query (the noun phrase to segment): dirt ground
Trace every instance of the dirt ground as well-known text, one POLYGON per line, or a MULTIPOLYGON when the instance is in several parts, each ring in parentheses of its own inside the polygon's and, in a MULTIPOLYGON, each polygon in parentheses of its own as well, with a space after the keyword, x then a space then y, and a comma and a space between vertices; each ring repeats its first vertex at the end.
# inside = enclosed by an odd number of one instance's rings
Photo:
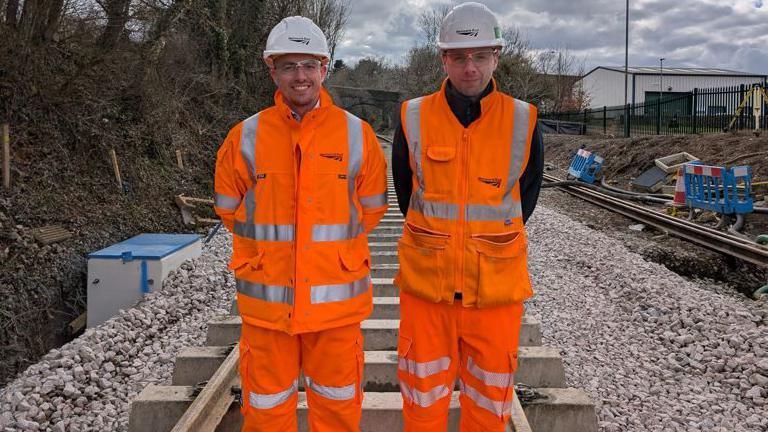
MULTIPOLYGON (((711 135, 655 136, 628 138, 609 138, 592 136, 544 135, 546 160, 554 176, 563 177, 577 148, 584 148, 606 158, 602 169, 606 178, 619 188, 630 189, 630 181, 654 165, 654 159, 685 151, 697 157, 705 163, 716 165, 751 165, 753 172, 753 182, 768 181, 768 154, 739 158, 739 156, 768 151, 768 136, 755 137, 750 134, 715 134, 711 135)), ((690 278, 705 278, 729 284, 747 296, 768 282, 768 271, 757 266, 743 263, 731 258, 666 235, 647 226, 640 232, 628 228, 638 222, 597 207, 565 193, 552 189, 545 189, 541 197, 541 202, 559 209, 573 218, 623 241, 628 248, 655 262, 663 264, 677 273, 690 278)), ((768 233, 768 215, 752 214, 747 216, 747 223, 744 232, 751 236, 768 233)), ((699 222, 713 227, 716 222, 710 213, 699 222)), ((585 248, 590 243, 585 238, 585 248)))
POLYGON ((214 153, 186 154, 186 170, 176 168, 175 155, 154 155, 150 157, 140 151, 122 152, 118 155, 126 191, 122 194, 118 189, 106 151, 87 155, 74 154, 56 145, 32 145, 20 142, 13 153, 12 186, 10 191, 0 189, 0 299, 0 386, 52 348, 57 347, 71 339, 67 325, 85 311, 87 254, 143 232, 191 232, 195 230, 183 225, 173 198, 177 193, 207 198, 211 197, 214 153), (72 238, 47 246, 39 245, 32 236, 32 230, 47 225, 58 225, 73 233, 72 238))

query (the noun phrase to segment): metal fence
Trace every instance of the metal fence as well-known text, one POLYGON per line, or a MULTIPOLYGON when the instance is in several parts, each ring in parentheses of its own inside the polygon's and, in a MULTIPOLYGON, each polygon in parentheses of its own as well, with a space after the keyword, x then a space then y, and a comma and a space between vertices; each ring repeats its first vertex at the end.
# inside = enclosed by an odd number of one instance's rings
MULTIPOLYGON (((541 113, 540 118, 545 119, 583 123, 587 133, 592 133, 619 136, 689 134, 722 132, 733 122, 732 130, 754 130, 756 119, 753 112, 754 98, 745 99, 755 86, 766 90, 766 82, 757 84, 694 90, 687 94, 662 95, 651 93, 646 94, 650 99, 642 103, 589 109, 581 111, 541 113), (739 106, 743 105, 742 109, 736 117, 739 106)), ((760 97, 758 102, 761 106, 760 115, 757 119, 759 129, 767 129, 768 104, 764 97, 760 97)))

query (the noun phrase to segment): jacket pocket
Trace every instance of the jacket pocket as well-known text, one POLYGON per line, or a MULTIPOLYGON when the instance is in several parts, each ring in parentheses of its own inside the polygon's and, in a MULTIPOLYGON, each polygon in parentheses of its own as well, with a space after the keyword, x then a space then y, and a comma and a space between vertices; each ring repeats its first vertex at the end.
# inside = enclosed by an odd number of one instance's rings
POLYGON ((357 272, 364 268, 367 270, 370 267, 369 262, 368 253, 357 249, 358 248, 343 248, 339 250, 339 257, 343 269, 349 272, 357 272))
POLYGON ((426 147, 425 156, 423 161, 424 187, 424 198, 430 200, 444 201, 453 196, 456 188, 456 180, 458 177, 458 168, 457 151, 455 147, 449 146, 433 146, 426 147))
POLYGON ((236 275, 240 272, 250 270, 263 270, 263 265, 262 261, 264 254, 264 249, 259 248, 252 252, 248 251, 244 252, 243 255, 236 258, 233 257, 228 266, 229 269, 235 271, 236 275))
MULTIPOLYGON (((410 395, 413 387, 413 376, 415 372, 410 366, 411 362, 408 361, 413 339, 400 335, 398 338, 398 344, 397 348, 398 354, 398 370, 397 372, 400 390, 405 395, 410 395)), ((403 397, 403 403, 410 407, 413 403, 412 397, 403 397)))
POLYGON ((471 237, 477 251, 478 275, 478 281, 477 306, 480 308, 498 306, 521 302, 533 295, 527 268, 527 243, 525 231, 513 231, 499 234, 476 234, 471 237))
POLYGON ((397 285, 405 291, 432 302, 440 301, 445 276, 443 267, 446 263, 445 252, 450 239, 450 235, 419 227, 409 222, 405 223, 403 236, 398 242, 398 255, 400 266, 400 270, 397 276, 397 285))

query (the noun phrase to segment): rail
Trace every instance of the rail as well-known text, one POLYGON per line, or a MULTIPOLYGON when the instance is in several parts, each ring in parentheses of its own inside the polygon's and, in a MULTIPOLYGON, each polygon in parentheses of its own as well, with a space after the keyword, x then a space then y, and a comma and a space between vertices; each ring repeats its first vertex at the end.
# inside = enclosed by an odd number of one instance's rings
MULTIPOLYGON (((739 259, 763 267, 768 267, 768 249, 746 239, 693 223, 689 221, 676 218, 654 210, 580 186, 560 186, 559 188, 572 195, 607 209, 654 227, 669 234, 704 247, 739 259)), ((548 182, 559 182, 563 180, 545 173, 544 180, 548 182)))

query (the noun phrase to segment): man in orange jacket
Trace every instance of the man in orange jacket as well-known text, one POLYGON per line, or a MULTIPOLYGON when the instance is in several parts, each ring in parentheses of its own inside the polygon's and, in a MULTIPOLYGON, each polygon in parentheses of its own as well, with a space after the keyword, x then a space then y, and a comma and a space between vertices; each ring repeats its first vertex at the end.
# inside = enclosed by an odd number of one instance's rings
POLYGON ((536 108, 499 92, 492 78, 503 43, 498 20, 485 5, 469 2, 457 6, 443 19, 438 42, 447 79, 437 93, 407 101, 402 107, 401 126, 396 132, 393 147, 393 174, 398 201, 407 221, 398 246, 400 270, 394 282, 400 287, 401 317, 398 351, 398 374, 403 398, 405 431, 446 431, 449 403, 458 375, 459 381, 462 431, 503 431, 509 418, 514 395, 513 376, 517 366, 518 343, 524 300, 533 295, 527 269, 525 220, 534 208, 543 172, 542 141, 536 129, 536 108))
POLYGON ((372 312, 372 292, 367 235, 378 223, 386 209, 386 161, 369 124, 336 106, 322 86, 329 59, 327 43, 322 31, 310 19, 292 16, 281 21, 271 32, 263 55, 277 88, 274 105, 234 126, 218 152, 215 177, 215 210, 233 235, 233 251, 230 266, 236 277, 238 309, 243 321, 240 348, 240 367, 244 421, 243 431, 285 432, 298 430, 296 410, 300 384, 306 389, 310 430, 318 432, 359 431, 362 401, 363 343, 360 322, 372 312))

